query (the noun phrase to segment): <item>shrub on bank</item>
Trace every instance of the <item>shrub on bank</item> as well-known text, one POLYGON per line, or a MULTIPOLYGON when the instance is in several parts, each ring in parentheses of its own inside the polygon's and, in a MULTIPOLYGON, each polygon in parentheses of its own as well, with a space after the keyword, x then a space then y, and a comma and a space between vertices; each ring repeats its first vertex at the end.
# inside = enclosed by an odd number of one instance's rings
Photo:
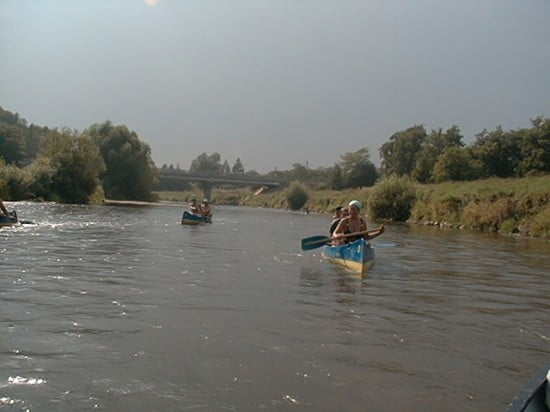
MULTIPOLYGON (((442 184, 414 185, 406 179, 401 179, 403 186, 398 183, 392 185, 384 180, 374 187, 336 191, 319 191, 307 190, 307 206, 311 212, 332 214, 335 206, 347 204, 353 198, 365 203, 371 218, 400 219, 407 215, 406 210, 400 214, 396 212, 396 204, 404 203, 408 204, 411 222, 436 225, 440 227, 470 228, 483 231, 495 231, 506 234, 518 234, 542 238, 550 238, 550 175, 517 179, 502 179, 494 178, 481 181, 463 182, 446 182, 442 184), (409 202, 401 201, 408 196, 409 202)), ((249 189, 240 188, 230 191, 214 189, 212 195, 216 204, 227 204, 254 207, 287 208, 286 190, 273 190, 256 195, 249 189)), ((181 200, 182 192, 179 199, 171 193, 158 193, 163 200, 181 200)))
POLYGON ((291 210, 299 210, 304 206, 308 199, 308 194, 304 186, 296 181, 292 182, 286 192, 286 199, 291 210))
POLYGON ((533 236, 545 238, 547 239, 550 238, 550 206, 547 206, 541 210, 534 216, 532 218, 527 216, 525 219, 525 223, 528 229, 528 233, 533 236))
POLYGON ((406 221, 409 217, 413 206, 416 201, 416 190, 414 185, 410 179, 400 177, 392 176, 384 179, 374 186, 368 199, 367 205, 369 216, 373 219, 390 219, 398 221, 406 221))
POLYGON ((29 177, 26 171, 17 167, 6 163, 0 159, 0 198, 12 200, 23 200, 28 197, 29 183, 29 177))

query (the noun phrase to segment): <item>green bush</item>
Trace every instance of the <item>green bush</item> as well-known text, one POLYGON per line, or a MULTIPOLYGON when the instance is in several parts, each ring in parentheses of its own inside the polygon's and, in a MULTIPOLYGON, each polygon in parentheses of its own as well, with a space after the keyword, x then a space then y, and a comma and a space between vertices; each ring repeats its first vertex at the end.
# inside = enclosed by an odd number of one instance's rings
POLYGON ((373 189, 368 200, 367 205, 369 216, 373 219, 392 219, 398 221, 406 221, 409 217, 413 206, 416 200, 416 190, 414 184, 407 178, 392 176, 379 182, 373 189))
POLYGON ((286 199, 291 210, 299 210, 304 206, 307 201, 309 197, 307 192, 304 186, 298 182, 294 180, 290 185, 286 192, 286 199))
POLYGON ((12 200, 23 200, 27 197, 29 188, 29 182, 30 180, 28 174, 23 170, 13 165, 4 163, 0 158, 0 198, 12 200))

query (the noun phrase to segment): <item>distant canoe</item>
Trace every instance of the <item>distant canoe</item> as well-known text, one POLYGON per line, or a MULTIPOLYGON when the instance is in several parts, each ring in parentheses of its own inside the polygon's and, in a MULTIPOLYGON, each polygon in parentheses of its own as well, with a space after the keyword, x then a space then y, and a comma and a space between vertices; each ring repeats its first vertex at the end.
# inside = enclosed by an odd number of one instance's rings
POLYGON ((351 243, 338 246, 325 246, 323 250, 322 255, 328 260, 333 263, 344 267, 354 272, 364 275, 374 264, 374 249, 366 240, 362 238, 351 243))
POLYGON ((514 398, 508 408, 508 412, 546 412, 550 410, 550 384, 549 380, 550 374, 550 366, 547 366, 526 385, 514 398))
POLYGON ((184 211, 182 217, 181 223, 184 225, 198 225, 202 223, 212 223, 212 219, 211 215, 207 217, 203 217, 198 215, 192 214, 186 211, 184 211))
POLYGON ((15 225, 19 223, 17 216, 17 214, 15 210, 14 210, 9 213, 14 217, 11 218, 4 215, 0 215, 0 227, 5 226, 11 226, 15 225))

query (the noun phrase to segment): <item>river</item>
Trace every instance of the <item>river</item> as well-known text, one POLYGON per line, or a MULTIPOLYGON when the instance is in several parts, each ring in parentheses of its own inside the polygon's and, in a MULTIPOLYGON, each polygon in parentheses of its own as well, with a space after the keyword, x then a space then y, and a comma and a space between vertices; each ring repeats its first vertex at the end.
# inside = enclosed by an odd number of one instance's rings
POLYGON ((330 217, 276 210, 221 206, 215 207, 213 223, 194 227, 179 224, 183 206, 171 204, 151 206, 79 206, 48 203, 8 202, 8 208, 16 208, 20 219, 36 223, 0 229, 0 337, 0 409, 12 411, 259 411, 427 411, 502 411, 528 380, 550 361, 550 246, 544 242, 398 224, 388 225, 386 233, 374 240, 376 264, 364 279, 324 262, 319 249, 301 252, 300 238, 327 233, 330 217))

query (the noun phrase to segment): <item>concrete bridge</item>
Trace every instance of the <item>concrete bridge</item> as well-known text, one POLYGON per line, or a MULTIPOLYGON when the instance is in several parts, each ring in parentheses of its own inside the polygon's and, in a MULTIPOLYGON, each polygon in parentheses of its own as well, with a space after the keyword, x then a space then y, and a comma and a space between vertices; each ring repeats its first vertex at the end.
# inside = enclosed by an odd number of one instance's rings
POLYGON ((268 177, 244 175, 242 174, 223 174, 207 172, 195 172, 178 169, 163 168, 158 170, 158 176, 161 181, 171 180, 193 182, 204 182, 203 186, 204 197, 210 199, 212 187, 216 184, 234 184, 256 186, 278 187, 285 183, 281 180, 273 179, 268 177))

